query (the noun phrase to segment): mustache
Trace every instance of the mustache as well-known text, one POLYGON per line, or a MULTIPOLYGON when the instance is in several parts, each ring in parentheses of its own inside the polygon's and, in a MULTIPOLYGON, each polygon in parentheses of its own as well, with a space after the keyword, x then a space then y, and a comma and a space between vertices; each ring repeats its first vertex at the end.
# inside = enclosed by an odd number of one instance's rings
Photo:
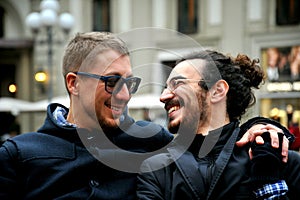
POLYGON ((166 110, 167 110, 172 107, 175 106, 183 106, 184 105, 184 101, 180 100, 176 98, 177 99, 171 99, 170 101, 166 102, 164 107, 165 109, 166 110))

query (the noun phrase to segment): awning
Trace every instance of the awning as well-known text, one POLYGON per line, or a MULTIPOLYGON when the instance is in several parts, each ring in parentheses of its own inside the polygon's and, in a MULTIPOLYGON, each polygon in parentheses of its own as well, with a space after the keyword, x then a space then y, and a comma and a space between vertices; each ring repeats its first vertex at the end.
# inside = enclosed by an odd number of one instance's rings
MULTIPOLYGON (((14 115, 17 115, 22 112, 33 112, 46 111, 49 102, 47 99, 35 102, 31 102, 14 98, 4 97, 0 99, 0 112, 10 112, 14 115)), ((150 109, 157 108, 155 109, 163 108, 164 104, 159 101, 159 95, 151 94, 144 94, 146 95, 141 95, 133 96, 129 102, 128 105, 129 109, 141 109, 145 108, 150 109)), ((50 101, 54 103, 59 103, 64 105, 67 107, 71 106, 70 105, 70 101, 68 95, 65 95, 61 96, 55 97, 50 101)))
MULTIPOLYGON (((7 97, 3 97, 1 98, 0 99, 0 112, 11 112, 11 114, 16 115, 17 115, 22 112, 35 112, 46 111, 49 101, 47 100, 43 100, 35 102, 31 102, 19 99, 7 97)), ((54 97, 51 102, 55 102, 60 103, 66 106, 67 108, 70 105, 69 98, 68 96, 61 96, 57 97, 54 97)))
POLYGON ((28 101, 18 99, 7 97, 3 97, 1 98, 0 99, 0 112, 11 112, 11 114, 16 115, 17 115, 21 112, 23 112, 30 111, 32 108, 32 103, 28 101))

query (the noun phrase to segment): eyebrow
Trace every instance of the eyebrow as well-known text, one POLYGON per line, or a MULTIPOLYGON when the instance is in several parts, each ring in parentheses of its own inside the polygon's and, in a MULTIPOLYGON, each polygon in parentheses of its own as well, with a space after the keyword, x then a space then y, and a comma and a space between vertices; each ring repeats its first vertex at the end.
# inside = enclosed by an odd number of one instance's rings
POLYGON ((187 79, 187 78, 181 75, 177 76, 175 76, 170 79, 169 82, 173 80, 182 79, 187 79))

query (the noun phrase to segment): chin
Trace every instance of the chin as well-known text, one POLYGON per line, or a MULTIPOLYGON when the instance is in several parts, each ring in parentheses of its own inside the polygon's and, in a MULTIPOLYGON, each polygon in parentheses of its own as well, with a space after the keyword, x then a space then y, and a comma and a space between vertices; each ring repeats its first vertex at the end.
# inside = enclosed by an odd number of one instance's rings
POLYGON ((114 120, 109 123, 108 126, 115 129, 116 128, 118 128, 120 123, 119 120, 119 119, 115 120, 114 120))
POLYGON ((178 131, 178 127, 168 127, 169 132, 173 134, 176 134, 178 131))
POLYGON ((107 130, 111 130, 116 129, 118 128, 120 123, 119 120, 120 119, 110 119, 112 120, 100 121, 99 122, 99 123, 101 127, 104 131, 107 130))
POLYGON ((176 134, 178 132, 180 123, 175 124, 171 122, 168 124, 168 129, 171 133, 176 134))

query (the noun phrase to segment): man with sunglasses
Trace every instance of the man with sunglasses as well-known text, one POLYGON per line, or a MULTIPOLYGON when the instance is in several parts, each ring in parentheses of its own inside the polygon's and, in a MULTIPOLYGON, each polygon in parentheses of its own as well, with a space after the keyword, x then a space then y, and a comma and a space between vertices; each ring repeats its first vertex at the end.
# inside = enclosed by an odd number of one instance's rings
MULTIPOLYGON (((0 149, 0 199, 112 199, 116 200, 125 199, 136 199, 136 179, 140 164, 147 153, 159 151, 169 144, 173 137, 169 132, 162 127, 151 122, 143 121, 134 121, 127 113, 127 104, 131 97, 137 90, 141 79, 133 76, 130 63, 129 52, 124 42, 112 34, 108 33, 92 32, 78 34, 71 40, 66 48, 63 60, 63 73, 66 87, 70 97, 70 105, 69 109, 58 103, 50 104, 47 109, 47 117, 42 127, 36 132, 23 134, 17 137, 8 140, 0 149)), ((243 139, 248 142, 248 136, 243 139)), ((257 131, 262 132, 262 128, 257 131)))

